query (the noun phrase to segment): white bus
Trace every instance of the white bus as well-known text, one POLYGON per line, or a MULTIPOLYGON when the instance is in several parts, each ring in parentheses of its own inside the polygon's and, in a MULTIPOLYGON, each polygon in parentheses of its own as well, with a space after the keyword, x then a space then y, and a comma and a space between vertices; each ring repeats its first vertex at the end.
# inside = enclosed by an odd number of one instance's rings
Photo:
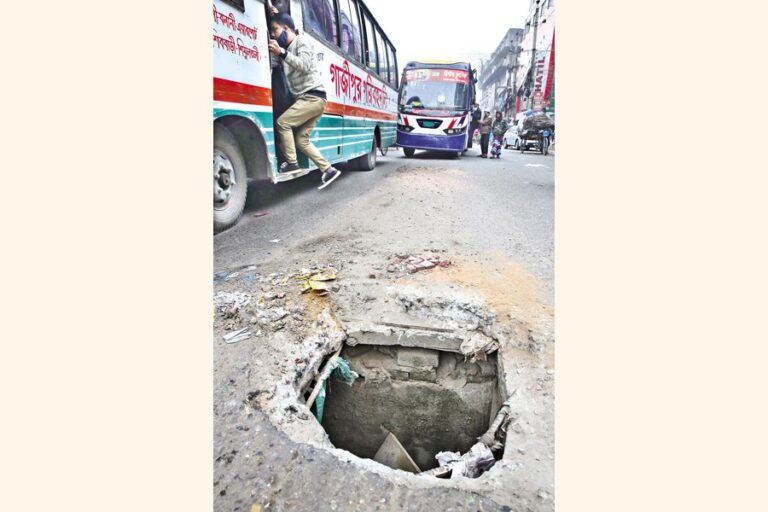
MULTIPOLYGON (((280 141, 276 141, 275 121, 286 101, 283 87, 273 87, 273 77, 268 49, 269 33, 268 21, 269 3, 262 0, 213 0, 213 86, 214 92, 213 117, 214 233, 235 225, 245 207, 248 179, 268 181, 275 184, 297 178, 315 169, 315 165, 299 152, 299 165, 305 169, 290 173, 278 173, 280 141)), ((309 139, 330 163, 347 162, 350 169, 371 170, 376 166, 377 149, 384 152, 396 139, 398 72, 395 48, 362 0, 292 0, 275 3, 275 7, 291 15, 299 32, 305 34, 313 43, 328 99, 325 111, 309 139)))

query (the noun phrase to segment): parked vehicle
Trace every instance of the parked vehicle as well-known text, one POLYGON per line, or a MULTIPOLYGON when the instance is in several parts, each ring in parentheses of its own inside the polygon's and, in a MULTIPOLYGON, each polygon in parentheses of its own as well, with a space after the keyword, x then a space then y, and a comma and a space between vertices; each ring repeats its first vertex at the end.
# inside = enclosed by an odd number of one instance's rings
POLYGON ((503 141, 503 147, 506 149, 512 148, 516 150, 519 149, 520 142, 520 138, 518 134, 518 129, 516 125, 512 125, 507 131, 504 136, 503 141))
POLYGON ((518 132, 520 140, 518 147, 521 153, 533 148, 546 156, 553 135, 554 123, 550 117, 543 113, 535 113, 528 111, 524 116, 519 123, 519 127, 518 132))

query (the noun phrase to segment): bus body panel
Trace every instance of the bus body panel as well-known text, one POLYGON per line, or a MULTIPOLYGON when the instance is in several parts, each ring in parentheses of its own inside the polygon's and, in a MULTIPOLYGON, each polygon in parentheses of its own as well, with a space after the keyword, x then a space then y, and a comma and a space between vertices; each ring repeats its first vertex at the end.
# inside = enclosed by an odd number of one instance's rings
MULTIPOLYGON (((318 66, 328 98, 325 111, 310 136, 310 140, 332 165, 365 155, 370 151, 376 128, 380 131, 382 149, 396 143, 396 90, 371 73, 345 58, 337 48, 331 48, 310 32, 302 30, 302 3, 292 2, 292 16, 303 36, 309 38, 314 47, 318 66)), ((244 0, 245 13, 220 0, 214 0, 213 7, 214 98, 213 113, 214 121, 225 116, 238 116, 249 120, 261 131, 268 149, 269 166, 273 181, 277 181, 278 174, 272 101, 270 60, 268 50, 269 34, 263 0, 244 0)), ((297 152, 300 166, 312 170, 318 168, 301 153, 297 152)))

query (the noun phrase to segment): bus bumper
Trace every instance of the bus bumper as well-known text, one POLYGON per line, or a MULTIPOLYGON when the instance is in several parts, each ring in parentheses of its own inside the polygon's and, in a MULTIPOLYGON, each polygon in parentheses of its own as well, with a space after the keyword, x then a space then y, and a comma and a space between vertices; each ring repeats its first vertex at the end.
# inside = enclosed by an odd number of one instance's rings
POLYGON ((396 140, 398 146, 416 149, 458 152, 463 151, 466 147, 466 132, 460 134, 454 135, 411 134, 398 130, 396 140))

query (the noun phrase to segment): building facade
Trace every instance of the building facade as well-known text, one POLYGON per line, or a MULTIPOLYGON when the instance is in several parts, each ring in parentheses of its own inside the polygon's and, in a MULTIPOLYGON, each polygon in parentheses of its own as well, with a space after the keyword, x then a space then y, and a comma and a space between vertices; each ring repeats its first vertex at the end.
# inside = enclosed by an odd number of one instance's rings
POLYGON ((515 92, 515 110, 544 110, 554 114, 555 100, 554 78, 555 56, 555 0, 531 0, 530 11, 523 31, 517 68, 515 74, 516 87, 515 92))
POLYGON ((505 35, 488 60, 483 62, 479 74, 478 87, 481 91, 481 109, 493 112, 502 111, 506 118, 511 118, 514 113, 513 91, 517 88, 515 70, 518 65, 518 61, 523 33, 523 29, 515 28, 509 28, 505 35))

